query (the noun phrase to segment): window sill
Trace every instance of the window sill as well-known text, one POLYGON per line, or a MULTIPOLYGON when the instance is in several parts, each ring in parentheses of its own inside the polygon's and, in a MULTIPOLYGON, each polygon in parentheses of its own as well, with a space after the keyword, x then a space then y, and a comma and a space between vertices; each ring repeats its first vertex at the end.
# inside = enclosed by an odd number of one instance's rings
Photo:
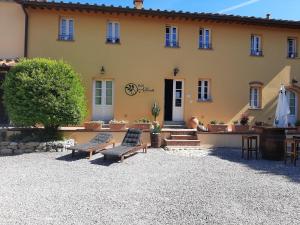
POLYGON ((263 53, 262 55, 260 55, 250 54, 251 57, 264 57, 263 53))
POLYGON ((198 50, 203 50, 210 51, 214 50, 212 47, 210 48, 198 48, 198 50))
POLYGON ((57 41, 66 42, 75 42, 75 39, 67 40, 61 39, 57 39, 57 41))
POLYGON ((249 110, 257 111, 258 109, 258 111, 263 109, 261 108, 253 108, 249 107, 248 110, 249 110))
POLYGON ((179 46, 165 46, 165 48, 174 49, 179 49, 181 47, 179 46))
POLYGON ((117 42, 113 43, 114 42, 106 42, 108 41, 104 42, 109 45, 121 45, 121 42, 117 42))
POLYGON ((204 100, 199 100, 198 98, 197 102, 200 103, 211 103, 214 101, 212 99, 204 100))

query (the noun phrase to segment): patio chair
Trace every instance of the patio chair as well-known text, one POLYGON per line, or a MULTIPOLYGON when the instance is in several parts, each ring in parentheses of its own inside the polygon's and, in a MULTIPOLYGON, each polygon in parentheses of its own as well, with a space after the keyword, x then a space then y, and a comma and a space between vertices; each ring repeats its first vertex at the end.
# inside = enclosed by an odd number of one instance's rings
POLYGON ((90 160, 93 154, 94 153, 99 152, 103 150, 105 150, 105 148, 111 145, 113 145, 114 148, 115 146, 115 142, 114 142, 112 134, 106 133, 99 133, 92 139, 87 143, 81 144, 76 145, 68 148, 70 150, 72 150, 72 157, 74 157, 76 151, 77 152, 85 152, 89 153, 89 158, 90 160))
POLYGON ((147 144, 143 144, 141 140, 142 131, 138 129, 129 129, 126 134, 121 145, 101 152, 104 156, 104 160, 108 159, 119 159, 122 163, 125 157, 133 154, 142 149, 144 153, 147 153, 147 144))

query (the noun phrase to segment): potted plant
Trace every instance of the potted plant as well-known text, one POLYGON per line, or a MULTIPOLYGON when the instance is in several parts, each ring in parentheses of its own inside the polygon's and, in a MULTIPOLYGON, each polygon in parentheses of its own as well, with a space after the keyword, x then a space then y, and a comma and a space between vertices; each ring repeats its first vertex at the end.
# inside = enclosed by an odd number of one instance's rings
POLYGON ((297 120, 295 124, 296 129, 297 127, 297 132, 300 132, 300 120, 297 120))
POLYGON ((260 121, 256 121, 254 126, 252 127, 254 131, 258 133, 262 133, 263 129, 263 128, 265 125, 265 123, 260 121))
POLYGON ((160 113, 160 109, 159 105, 155 102, 153 105, 151 112, 152 112, 152 116, 154 117, 154 121, 157 121, 157 117, 158 117, 160 113))
POLYGON ((123 120, 112 120, 109 122, 109 126, 111 130, 125 130, 126 128, 126 126, 128 122, 123 120))
POLYGON ((193 117, 189 120, 188 127, 188 128, 195 129, 198 127, 199 123, 199 121, 197 117, 193 117))
POLYGON ((249 124, 248 126, 249 120, 249 116, 245 114, 242 114, 241 119, 240 117, 240 121, 235 121, 233 125, 231 126, 232 130, 232 132, 245 132, 249 131, 249 124))
POLYGON ((145 118, 141 118, 141 119, 135 121, 133 125, 133 129, 134 128, 142 130, 150 130, 151 123, 149 119, 145 118))
POLYGON ((224 122, 219 122, 219 123, 215 120, 214 120, 209 123, 207 127, 209 132, 226 132, 228 127, 224 122))
POLYGON ((99 131, 101 130, 104 123, 104 121, 87 121, 89 122, 85 122, 84 125, 85 129, 88 131, 99 131))
POLYGON ((161 146, 161 127, 158 122, 153 122, 152 127, 151 125, 150 133, 151 147, 154 148, 160 148, 161 146))

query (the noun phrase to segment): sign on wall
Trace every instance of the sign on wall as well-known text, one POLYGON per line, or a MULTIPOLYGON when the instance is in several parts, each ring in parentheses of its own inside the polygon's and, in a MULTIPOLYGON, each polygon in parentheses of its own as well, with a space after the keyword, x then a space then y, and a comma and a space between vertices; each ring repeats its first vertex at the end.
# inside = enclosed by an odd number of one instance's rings
POLYGON ((147 87, 146 88, 144 84, 142 84, 128 83, 127 85, 126 83, 125 89, 125 93, 130 96, 133 96, 139 93, 148 92, 154 92, 154 89, 151 89, 147 87))

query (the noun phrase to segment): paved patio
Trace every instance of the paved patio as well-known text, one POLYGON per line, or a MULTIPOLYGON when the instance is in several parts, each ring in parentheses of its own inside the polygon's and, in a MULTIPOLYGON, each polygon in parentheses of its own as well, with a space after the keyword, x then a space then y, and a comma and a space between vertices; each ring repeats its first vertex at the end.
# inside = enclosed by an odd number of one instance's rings
POLYGON ((105 163, 102 159, 100 154, 95 155, 91 162, 78 155, 73 161, 67 153, 49 153, 27 154, 16 156, 0 157, 0 225, 31 225, 106 224, 148 224, 273 224, 300 224, 300 167, 284 166, 282 162, 271 162, 260 160, 245 161, 240 158, 240 151, 229 149, 218 149, 200 154, 169 153, 159 149, 150 149, 148 154, 138 154, 127 159, 123 164, 117 163, 105 163))

